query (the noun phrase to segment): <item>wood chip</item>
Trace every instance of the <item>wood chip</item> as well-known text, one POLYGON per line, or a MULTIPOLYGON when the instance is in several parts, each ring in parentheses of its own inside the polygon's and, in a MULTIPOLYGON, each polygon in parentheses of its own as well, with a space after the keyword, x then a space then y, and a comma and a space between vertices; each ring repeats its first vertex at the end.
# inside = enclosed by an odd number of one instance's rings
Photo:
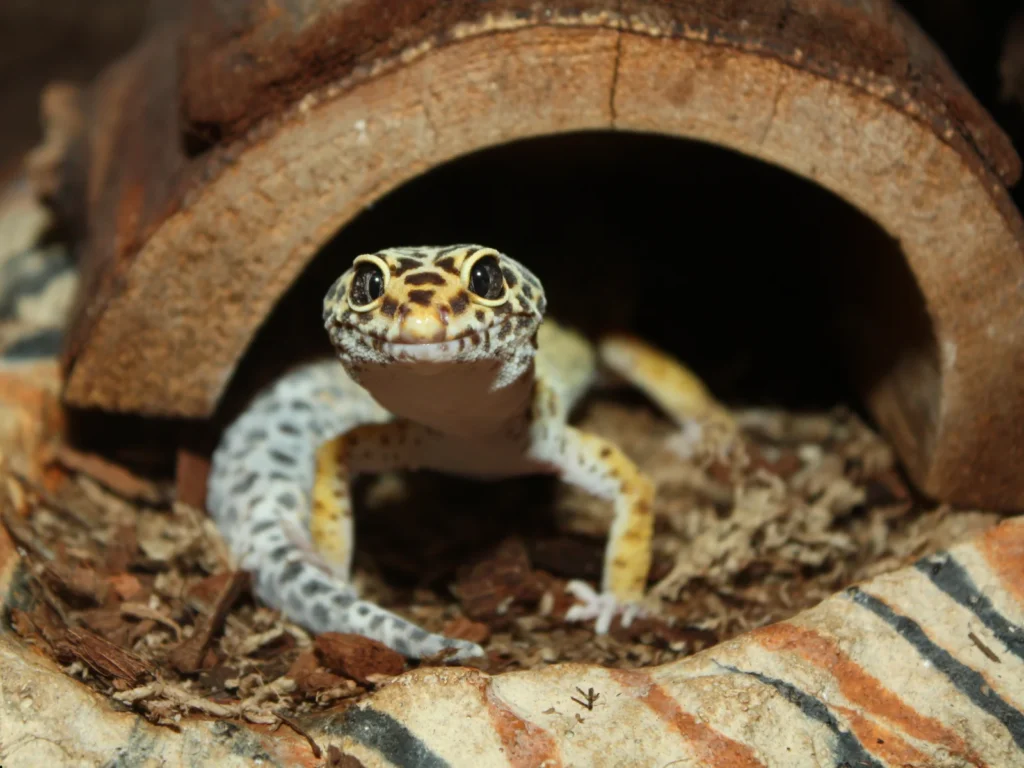
POLYGON ((211 462, 209 456, 186 447, 179 449, 176 462, 175 497, 178 501, 202 509, 206 504, 207 485, 211 462))
POLYGON ((41 485, 35 482, 23 474, 11 469, 11 480, 16 481, 19 492, 24 498, 26 490, 32 492, 32 506, 40 504, 69 522, 74 523, 77 527, 87 530, 94 528, 96 521, 83 516, 79 511, 63 501, 41 485))
POLYGON ((132 524, 119 525, 117 533, 106 549, 106 568, 112 572, 125 572, 136 562, 139 553, 136 527, 133 520, 132 524))
POLYGON ((150 665, 133 653, 122 649, 98 635, 83 628, 70 627, 65 630, 63 638, 54 646, 61 660, 68 664, 75 659, 80 660, 98 674, 110 679, 120 679, 132 685, 137 685, 148 677, 153 676, 154 672, 150 665))
POLYGON ((317 636, 314 642, 317 655, 321 662, 327 669, 364 684, 371 684, 371 676, 382 675, 394 676, 404 671, 405 663, 402 656, 382 643, 358 635, 327 632, 317 636))
POLYGON ((234 577, 234 571, 223 571, 202 579, 189 587, 186 597, 189 604, 198 610, 213 611, 221 594, 234 577))
POLYGON ((120 465, 115 464, 99 455, 81 452, 61 443, 53 449, 53 460, 72 471, 87 475, 123 498, 154 505, 162 505, 168 503, 170 497, 157 484, 139 477, 120 465))
POLYGON ((58 562, 47 562, 42 569, 42 577, 53 590, 71 604, 81 607, 102 605, 106 600, 109 585, 93 568, 77 565, 70 565, 58 562))
POLYGON ((525 545, 519 537, 509 537, 503 541, 490 556, 474 565, 457 583, 455 590, 466 613, 474 619, 487 620, 503 615, 511 603, 523 608, 537 604, 548 587, 548 581, 538 572, 533 570, 525 545))
POLYGON ((310 651, 305 651, 298 656, 288 669, 287 676, 295 681, 297 688, 305 694, 315 694, 351 685, 350 681, 323 668, 314 652, 310 651))
POLYGON ((85 610, 78 612, 78 619, 91 630, 108 639, 113 640, 115 635, 122 632, 126 639, 132 626, 121 614, 119 607, 113 606, 85 610))
POLYGON ((298 689, 305 689, 307 678, 316 672, 320 667, 319 662, 315 654, 311 651, 304 651, 298 655, 289 668, 286 675, 295 681, 298 689))
POLYGON ((200 617, 196 624, 196 628, 193 636, 179 644, 169 655, 169 661, 180 673, 189 674, 200 671, 206 656, 206 651, 215 634, 219 632, 229 611, 242 592, 248 581, 247 573, 235 571, 225 583, 214 603, 212 611, 200 617))
POLYGON ((42 560, 52 560, 56 555, 38 539, 28 524, 16 511, 13 502, 9 493, 3 493, 0 499, 0 523, 7 531, 13 541, 22 548, 42 560))
POLYGON ((123 601, 137 600, 143 595, 144 588, 139 579, 135 575, 128 573, 116 573, 106 579, 119 599, 123 601))
POLYGON ((38 645, 52 655, 54 652, 51 644, 41 629, 35 622, 28 612, 15 608, 10 608, 10 624, 18 635, 25 640, 38 645))

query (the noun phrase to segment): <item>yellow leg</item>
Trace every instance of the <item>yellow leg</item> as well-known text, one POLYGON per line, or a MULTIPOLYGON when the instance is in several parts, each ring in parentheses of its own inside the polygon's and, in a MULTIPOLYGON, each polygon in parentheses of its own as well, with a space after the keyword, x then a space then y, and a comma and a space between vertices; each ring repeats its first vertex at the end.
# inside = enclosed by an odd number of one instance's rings
POLYGON ((564 427, 538 448, 536 453, 556 465, 563 480, 599 497, 613 501, 614 515, 606 546, 602 583, 602 595, 598 596, 587 586, 577 582, 570 583, 571 591, 584 600, 584 605, 575 607, 570 611, 569 620, 597 618, 596 629, 599 634, 607 632, 614 614, 621 610, 632 611, 643 598, 652 558, 653 513, 654 485, 619 448, 607 440, 571 427, 564 427))
POLYGON ((601 466, 617 481, 613 502, 614 515, 606 548, 602 584, 603 591, 611 593, 619 601, 625 603, 637 602, 643 598, 652 558, 651 543, 653 532, 653 520, 654 485, 619 448, 604 439, 591 435, 582 435, 601 466))
POLYGON ((600 359, 609 368, 642 391, 656 403, 681 426, 691 420, 719 422, 735 430, 735 422, 726 409, 718 403, 700 379, 677 360, 657 349, 634 337, 623 335, 612 335, 602 340, 599 346, 600 359))
POLYGON ((410 428, 404 421, 360 426, 322 444, 317 453, 310 527, 311 538, 317 554, 340 575, 347 579, 350 572, 354 540, 351 492, 351 481, 355 472, 412 468, 412 459, 419 445, 418 439, 410 435, 410 428))
POLYGON ((342 435, 322 444, 317 452, 316 471, 312 496, 312 508, 310 524, 311 539, 315 550, 324 561, 347 580, 350 574, 353 545, 353 530, 352 507, 350 495, 350 475, 347 459, 346 435, 342 435))

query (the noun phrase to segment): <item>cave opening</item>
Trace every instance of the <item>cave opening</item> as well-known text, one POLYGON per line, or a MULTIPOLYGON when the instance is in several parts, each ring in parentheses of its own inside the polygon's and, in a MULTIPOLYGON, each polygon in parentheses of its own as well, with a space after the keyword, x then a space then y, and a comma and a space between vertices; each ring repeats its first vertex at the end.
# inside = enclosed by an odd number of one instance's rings
MULTIPOLYGON (((922 296, 896 242, 877 223, 828 190, 788 171, 720 147, 661 135, 585 131, 527 139, 470 153, 419 175, 376 201, 325 243, 258 332, 221 403, 233 413, 252 392, 301 357, 331 354, 320 318, 322 295, 357 254, 392 246, 476 242, 494 247, 525 263, 542 279, 549 297, 549 315, 594 337, 611 330, 628 330, 669 351, 700 375, 719 398, 732 405, 820 409, 843 403, 863 413, 864 395, 896 366, 937 366, 935 343, 922 296)), ((925 410, 933 407, 937 392, 907 392, 925 410)))
MULTIPOLYGON (((532 138, 475 152, 423 173, 377 200, 324 244, 263 325, 235 373, 208 434, 210 445, 255 392, 301 360, 332 354, 320 318, 324 292, 357 255, 392 246, 475 242, 492 246, 527 264, 545 284, 551 315, 595 338, 605 331, 627 330, 672 353, 702 378, 716 396, 730 407, 782 408, 795 413, 847 408, 876 428, 865 405, 876 382, 894 374, 912 383, 939 379, 921 375, 919 367, 939 365, 923 298, 897 243, 871 219, 820 186, 777 167, 716 146, 657 135, 590 132, 532 138)), ((558 483, 544 477, 500 481, 486 490, 469 480, 415 472, 405 478, 404 496, 356 517, 358 546, 393 584, 444 586, 454 564, 470 562, 512 537, 523 536, 535 556, 557 573, 560 557, 543 551, 548 541, 560 552, 571 539, 579 544, 574 568, 588 562, 592 577, 599 575, 602 538, 560 536, 551 515, 558 483), (479 519, 482 503, 501 521, 479 519)), ((919 424, 927 425, 938 393, 910 386, 900 407, 917 408, 919 424)), ((626 407, 657 411, 640 393, 625 389, 610 396, 626 407)), ((360 479, 356 507, 367 503, 368 478, 360 479)))

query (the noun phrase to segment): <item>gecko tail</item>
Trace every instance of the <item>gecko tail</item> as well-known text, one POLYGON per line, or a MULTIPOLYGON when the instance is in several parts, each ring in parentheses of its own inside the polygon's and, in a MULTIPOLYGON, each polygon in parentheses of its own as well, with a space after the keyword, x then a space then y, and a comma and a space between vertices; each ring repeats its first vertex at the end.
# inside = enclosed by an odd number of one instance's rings
POLYGON ((484 655, 476 644, 427 632, 416 625, 369 602, 359 599, 345 572, 334 571, 318 560, 308 535, 318 445, 356 425, 386 421, 390 416, 340 370, 334 360, 302 366, 279 380, 260 396, 229 426, 212 458, 207 507, 218 529, 240 566, 251 574, 256 597, 291 620, 316 633, 328 631, 359 634, 377 640, 408 657, 422 658, 455 648, 451 661, 484 655))
POLYGON ((306 553, 296 546, 277 564, 264 559, 254 574, 256 595, 266 604, 279 610, 290 619, 316 633, 333 632, 357 634, 380 642, 409 658, 421 659, 449 651, 445 660, 457 661, 484 656, 484 650, 475 643, 432 633, 401 617, 368 601, 359 599, 353 586, 309 560, 306 553))

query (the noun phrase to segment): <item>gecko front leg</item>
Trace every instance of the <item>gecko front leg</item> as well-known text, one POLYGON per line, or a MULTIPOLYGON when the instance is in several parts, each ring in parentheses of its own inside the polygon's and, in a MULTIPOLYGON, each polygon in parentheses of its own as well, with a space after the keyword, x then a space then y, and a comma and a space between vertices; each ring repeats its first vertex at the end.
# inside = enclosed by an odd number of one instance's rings
POLYGON ((570 621, 596 619, 595 630, 599 635, 607 633, 616 614, 622 613, 622 622, 627 627, 639 613, 652 558, 653 511, 654 485, 620 449, 608 440, 565 424, 559 417, 563 412, 555 392, 538 385, 538 401, 544 405, 535 408, 532 455, 551 466, 561 479, 613 504, 613 517, 605 552, 600 594, 584 582, 576 580, 569 583, 568 590, 583 602, 571 608, 566 617, 570 621))

